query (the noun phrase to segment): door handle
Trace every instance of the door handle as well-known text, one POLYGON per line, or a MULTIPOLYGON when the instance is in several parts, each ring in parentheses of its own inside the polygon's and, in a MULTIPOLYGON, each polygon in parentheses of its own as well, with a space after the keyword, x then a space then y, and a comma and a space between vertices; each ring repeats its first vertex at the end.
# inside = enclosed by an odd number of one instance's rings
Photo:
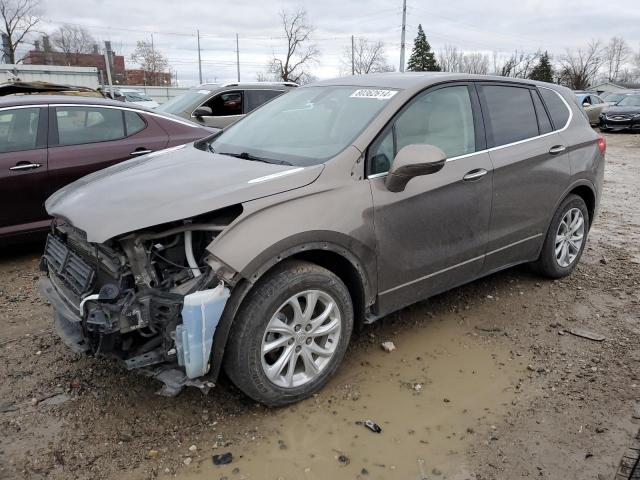
POLYGON ((147 149, 137 149, 130 153, 130 156, 136 156, 148 154, 153 152, 153 150, 147 149))
POLYGON ((475 169, 467 173, 463 178, 464 181, 472 181, 480 179, 488 173, 487 170, 481 168, 479 169, 475 169))
POLYGON ((561 153, 565 151, 566 150, 566 146, 562 145, 557 145, 550 148, 549 153, 552 155, 556 155, 561 153))
POLYGON ((23 164, 18 164, 14 167, 10 167, 9 170, 16 171, 28 170, 33 169, 39 168, 43 165, 36 163, 21 163, 23 164))

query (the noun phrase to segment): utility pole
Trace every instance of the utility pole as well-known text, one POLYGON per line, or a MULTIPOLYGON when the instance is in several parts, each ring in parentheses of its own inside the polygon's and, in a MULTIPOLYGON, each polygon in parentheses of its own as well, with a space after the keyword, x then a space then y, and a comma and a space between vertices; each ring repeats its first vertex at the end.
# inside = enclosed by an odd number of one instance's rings
POLYGON ((402 26, 401 33, 401 43, 400 58, 400 62, 399 71, 404 73, 405 69, 405 43, 406 21, 406 0, 403 0, 402 26))
POLYGON ((351 39, 351 56, 352 76, 355 75, 355 57, 354 59, 355 53, 355 48, 354 37, 352 34, 351 39))
MULTIPOLYGON (((112 99, 115 99, 113 86, 112 81, 111 73, 110 62, 109 54, 105 50, 104 56, 105 62, 105 66, 109 88, 110 94, 112 99)), ((110 49, 110 44, 109 47, 110 49)))
POLYGON ((200 39, 199 28, 197 31, 197 39, 198 57, 198 61, 199 79, 199 83, 202 84, 203 83, 202 78, 202 69, 201 56, 200 39))
POLYGON ((236 35, 236 44, 237 64, 237 81, 240 82, 240 72, 239 53, 239 37, 237 32, 236 35))
POLYGON ((151 77, 152 75, 151 84, 154 85, 157 83, 156 80, 156 62, 154 44, 154 40, 153 33, 151 33, 151 37, 152 65, 151 63, 152 68, 151 77))

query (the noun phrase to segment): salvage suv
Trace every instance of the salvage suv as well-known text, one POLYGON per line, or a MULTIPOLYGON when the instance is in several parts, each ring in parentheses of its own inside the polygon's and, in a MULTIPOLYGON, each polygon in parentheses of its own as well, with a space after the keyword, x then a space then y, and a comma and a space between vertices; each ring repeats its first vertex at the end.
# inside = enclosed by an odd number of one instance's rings
POLYGON ((346 77, 297 88, 259 108, 238 123, 202 141, 137 158, 85 177, 51 195, 45 207, 56 219, 42 261, 48 274, 40 287, 55 309, 55 327, 62 340, 76 351, 116 357, 129 369, 136 369, 165 382, 164 393, 176 393, 185 385, 211 387, 223 367, 232 381, 251 398, 268 405, 286 405, 316 393, 339 367, 356 324, 369 323, 419 300, 514 265, 529 262, 540 273, 553 279, 569 275, 579 262, 598 206, 603 179, 605 142, 590 126, 571 90, 556 85, 496 77, 425 73, 391 74, 346 77))

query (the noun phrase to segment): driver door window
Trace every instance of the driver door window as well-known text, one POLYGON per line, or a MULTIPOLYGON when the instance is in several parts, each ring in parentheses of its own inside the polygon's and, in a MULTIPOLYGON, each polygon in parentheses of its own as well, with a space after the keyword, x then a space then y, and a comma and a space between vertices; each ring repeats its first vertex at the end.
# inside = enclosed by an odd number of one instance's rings
POLYGON ((211 116, 218 117, 240 115, 243 113, 243 96, 241 91, 230 91, 217 94, 202 105, 211 108, 212 112, 211 116))
POLYGON ((401 112, 378 140, 373 144, 369 154, 369 175, 380 174, 388 171, 395 156, 400 149, 411 144, 430 144, 442 149, 448 158, 455 157, 475 152, 476 148, 472 105, 468 87, 463 85, 442 88, 419 95, 401 112))

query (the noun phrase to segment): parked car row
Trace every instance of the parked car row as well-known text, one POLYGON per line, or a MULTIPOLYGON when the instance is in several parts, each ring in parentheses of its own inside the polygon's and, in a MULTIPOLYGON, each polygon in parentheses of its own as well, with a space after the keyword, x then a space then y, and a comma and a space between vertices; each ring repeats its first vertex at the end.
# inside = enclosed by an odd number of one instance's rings
POLYGON ((9 96, 0 99, 0 200, 5 206, 0 213, 0 239, 47 228, 50 220, 45 211, 44 202, 49 195, 65 185, 89 173, 138 156, 200 139, 237 120, 264 103, 280 95, 296 85, 291 83, 231 83, 233 84, 200 86, 176 98, 165 108, 148 109, 150 98, 133 89, 116 89, 116 94, 126 102, 90 97, 64 97, 45 95, 46 91, 39 91, 42 95, 9 96))
POLYGON ((610 92, 606 92, 599 96, 593 92, 583 91, 574 91, 576 96, 592 126, 597 126, 603 131, 640 130, 640 91, 610 92))

